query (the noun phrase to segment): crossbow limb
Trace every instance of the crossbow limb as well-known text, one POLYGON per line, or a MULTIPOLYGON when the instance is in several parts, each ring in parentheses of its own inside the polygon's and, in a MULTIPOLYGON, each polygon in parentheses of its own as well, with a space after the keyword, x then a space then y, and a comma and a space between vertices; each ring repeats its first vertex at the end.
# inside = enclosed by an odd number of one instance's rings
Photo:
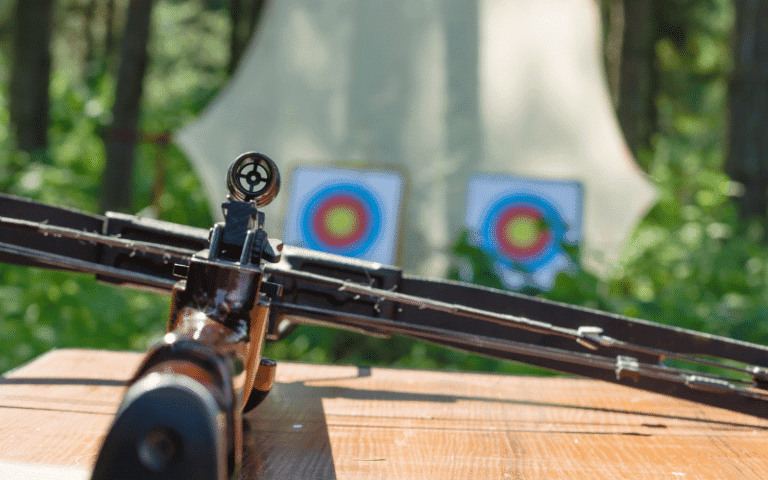
POLYGON ((275 362, 260 357, 263 340, 277 340, 301 323, 328 326, 384 337, 397 334, 444 346, 625 385, 768 418, 768 348, 741 341, 458 282, 425 279, 405 274, 400 268, 289 246, 267 237, 261 207, 271 202, 279 188, 279 174, 273 161, 261 154, 247 153, 235 160, 226 178, 231 194, 222 206, 227 220, 207 230, 111 212, 102 217, 7 195, 0 196, 0 258, 1 262, 92 273, 102 282, 162 292, 173 297, 167 335, 148 354, 131 382, 95 467, 94 478, 136 477, 135 471, 164 478, 231 478, 237 471, 241 448, 241 413, 254 407, 267 395, 274 378, 275 362), (716 368, 721 374, 706 373, 673 367, 668 360, 716 368), (172 415, 180 403, 205 421, 193 422, 172 415), (192 437, 199 439, 194 448, 212 453, 201 456, 180 448, 192 437), (235 376, 236 365, 243 364, 243 372, 235 376), (176 404, 162 400, 173 397, 176 404))

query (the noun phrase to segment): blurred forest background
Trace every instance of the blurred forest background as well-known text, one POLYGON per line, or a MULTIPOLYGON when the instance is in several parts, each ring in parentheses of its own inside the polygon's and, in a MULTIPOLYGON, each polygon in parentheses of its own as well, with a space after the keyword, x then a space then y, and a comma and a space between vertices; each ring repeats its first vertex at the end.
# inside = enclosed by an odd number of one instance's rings
MULTIPOLYGON (((560 275, 552 292, 527 291, 550 299, 768 344, 768 251, 766 247, 766 198, 768 171, 768 0, 599 0, 604 20, 604 59, 610 92, 626 139, 639 163, 659 188, 660 201, 639 225, 625 251, 623 265, 607 280, 582 271, 575 276, 560 275)), ((169 142, 169 133, 197 116, 227 82, 258 25, 265 0, 0 0, 0 191, 99 213, 107 209, 154 215, 161 219, 206 228, 212 224, 205 194, 184 156, 169 142)), ((88 276, 0 265, 0 373, 52 348, 73 347, 143 350, 164 331, 169 303, 167 298, 100 285, 88 276)), ((269 345, 265 354, 276 359, 509 372, 535 372, 539 370, 442 349, 399 338, 380 340, 327 329, 302 327, 285 340, 269 345)), ((456 259, 471 260, 476 283, 499 287, 482 254, 460 241, 455 248, 456 259)))

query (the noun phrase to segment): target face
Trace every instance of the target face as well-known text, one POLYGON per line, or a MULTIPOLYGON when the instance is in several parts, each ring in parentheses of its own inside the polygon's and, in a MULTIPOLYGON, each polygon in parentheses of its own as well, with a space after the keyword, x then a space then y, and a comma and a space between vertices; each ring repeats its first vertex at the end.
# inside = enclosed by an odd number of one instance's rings
POLYGON ((369 249, 377 237, 381 224, 381 212, 373 194, 361 186, 349 184, 328 185, 307 200, 304 212, 300 215, 305 219, 303 235, 310 248, 348 256, 357 256, 369 249))
POLYGON ((288 244, 341 255, 389 264, 395 263, 401 199, 404 181, 398 172, 355 170, 327 167, 302 167, 292 174, 284 240, 288 244))
POLYGON ((562 271, 572 270, 576 267, 565 252, 564 245, 578 244, 581 237, 581 187, 575 182, 536 180, 517 177, 485 174, 474 177, 468 185, 468 197, 466 220, 471 242, 496 259, 493 265, 494 270, 509 288, 516 289, 529 285, 542 289, 550 289, 557 274, 562 271))
POLYGON ((546 261, 555 251, 556 242, 561 239, 563 231, 562 222, 553 207, 541 199, 531 195, 513 195, 498 201, 490 210, 484 222, 483 235, 485 245, 511 262, 534 268, 539 264, 546 261))

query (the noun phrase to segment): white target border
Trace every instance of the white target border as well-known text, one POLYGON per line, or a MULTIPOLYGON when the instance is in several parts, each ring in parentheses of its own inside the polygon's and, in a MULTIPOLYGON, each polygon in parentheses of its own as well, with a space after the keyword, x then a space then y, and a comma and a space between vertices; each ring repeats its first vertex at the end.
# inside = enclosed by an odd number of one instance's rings
POLYGON ((381 226, 378 237, 371 246, 355 258, 391 265, 396 263, 398 253, 400 224, 406 185, 405 177, 398 171, 394 170, 355 168, 347 168, 335 166, 302 166, 294 169, 291 174, 286 209, 283 241, 288 245, 311 248, 304 236, 301 215, 307 206, 307 202, 321 189, 334 184, 354 184, 370 192, 378 203, 381 226))

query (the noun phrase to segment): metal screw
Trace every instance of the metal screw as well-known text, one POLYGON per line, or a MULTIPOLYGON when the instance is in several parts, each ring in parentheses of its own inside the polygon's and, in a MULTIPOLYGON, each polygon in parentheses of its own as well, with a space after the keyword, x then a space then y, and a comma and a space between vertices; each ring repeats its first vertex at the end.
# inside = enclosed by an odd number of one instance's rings
POLYGON ((146 435, 138 444, 138 456, 143 466, 152 471, 157 472, 161 472, 165 470, 173 459, 178 449, 176 444, 169 431, 165 428, 155 428, 146 435))

